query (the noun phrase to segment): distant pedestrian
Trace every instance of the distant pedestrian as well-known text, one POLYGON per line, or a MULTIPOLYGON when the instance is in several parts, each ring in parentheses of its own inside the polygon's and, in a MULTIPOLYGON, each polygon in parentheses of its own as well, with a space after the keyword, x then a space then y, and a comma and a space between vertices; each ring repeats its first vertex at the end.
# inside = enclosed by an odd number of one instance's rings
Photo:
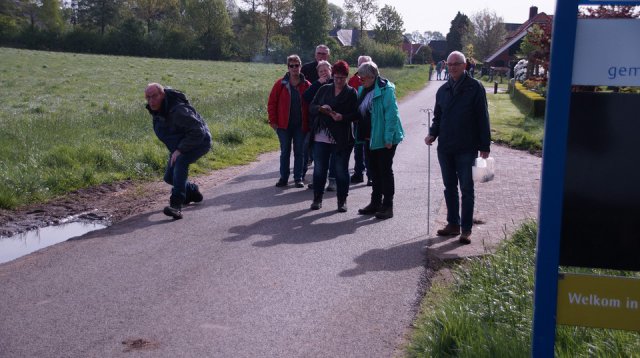
POLYGON ((475 75, 475 70, 476 64, 475 60, 472 57, 470 65, 470 71, 469 69, 470 75, 473 79, 475 75))
POLYGON ((392 165, 397 146, 404 139, 404 134, 400 119, 394 84, 380 76, 377 65, 373 62, 365 62, 357 69, 362 82, 358 95, 358 107, 359 117, 356 140, 366 141, 365 148, 369 153, 369 169, 373 176, 373 184, 370 204, 358 211, 361 215, 374 215, 379 219, 388 219, 393 217, 393 200, 395 192, 395 186, 392 165))
POLYGON ((293 142, 294 164, 294 182, 296 187, 301 188, 305 186, 302 181, 303 167, 303 154, 304 138, 308 128, 308 103, 302 99, 304 92, 309 88, 310 84, 301 73, 301 61, 299 55, 290 55, 287 59, 287 72, 284 77, 276 81, 271 90, 268 101, 268 117, 270 126, 276 131, 280 144, 280 177, 275 187, 284 187, 288 185, 288 179, 290 175, 290 157, 293 142))
POLYGON ((442 78, 442 72, 443 68, 442 61, 438 61, 437 65, 436 66, 436 74, 437 80, 441 80, 442 78))
POLYGON ((192 202, 200 202, 204 199, 197 185, 188 181, 188 174, 189 166, 207 153, 211 148, 211 135, 207 124, 197 111, 192 107, 184 94, 179 91, 164 87, 158 83, 150 83, 145 90, 146 108, 152 116, 154 132, 165 145, 169 151, 169 156, 164 177, 164 181, 173 186, 171 192, 169 204, 163 211, 165 215, 178 219, 182 218, 182 207, 192 202))
MULTIPOLYGON (((356 184, 364 182, 364 173, 367 169, 367 185, 371 186, 372 182, 368 172, 368 167, 367 163, 368 159, 365 155, 364 141, 356 141, 354 148, 354 172, 351 178, 351 184, 356 184)), ((348 84, 355 89, 358 90, 362 83, 357 71, 349 80, 348 84)), ((358 57, 358 67, 364 63, 372 61, 370 56, 363 55, 358 57)))
POLYGON ((465 70, 465 57, 461 52, 455 51, 448 56, 447 62, 450 72, 450 79, 437 90, 433 122, 425 141, 426 145, 431 145, 438 137, 438 158, 445 188, 444 193, 447 210, 447 225, 436 233, 441 236, 451 236, 461 234, 459 240, 462 244, 469 244, 472 231, 474 204, 474 185, 472 175, 472 167, 478 154, 483 158, 488 158, 490 150, 490 127, 488 109, 485 89, 481 83, 471 77, 465 70), (461 206, 458 188, 460 183, 461 199, 461 206))

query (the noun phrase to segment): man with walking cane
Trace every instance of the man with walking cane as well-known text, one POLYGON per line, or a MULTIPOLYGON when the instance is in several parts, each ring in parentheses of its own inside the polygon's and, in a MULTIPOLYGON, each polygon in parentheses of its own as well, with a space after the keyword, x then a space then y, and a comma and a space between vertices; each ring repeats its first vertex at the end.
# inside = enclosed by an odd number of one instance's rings
POLYGON ((460 234, 459 242, 463 244, 470 244, 471 231, 473 222, 474 200, 474 186, 472 174, 472 167, 477 156, 487 159, 490 151, 490 130, 488 108, 484 86, 465 72, 466 57, 461 52, 455 51, 448 56, 447 61, 450 76, 447 82, 438 89, 436 96, 433 123, 429 130, 429 134, 425 139, 425 144, 430 145, 438 138, 438 145, 437 152, 445 188, 444 195, 447 208, 447 226, 437 232, 439 236, 455 236, 460 234), (458 190, 458 182, 460 183, 461 201, 458 190))

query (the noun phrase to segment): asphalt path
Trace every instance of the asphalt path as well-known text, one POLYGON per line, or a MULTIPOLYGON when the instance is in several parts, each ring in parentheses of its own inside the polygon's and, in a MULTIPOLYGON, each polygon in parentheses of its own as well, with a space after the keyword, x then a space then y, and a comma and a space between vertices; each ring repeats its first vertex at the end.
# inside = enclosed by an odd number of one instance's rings
POLYGON ((460 245, 454 240, 433 242, 437 214, 442 221, 442 190, 434 147, 431 156, 431 235, 427 235, 427 177, 428 149, 424 144, 427 116, 421 109, 432 107, 436 89, 443 82, 435 82, 401 101, 400 113, 407 138, 399 145, 393 166, 396 180, 395 217, 384 221, 357 214, 357 208, 367 205, 371 188, 361 184, 351 186, 347 213, 338 213, 335 193, 326 193, 321 211, 311 211, 312 190, 274 187, 278 177, 278 158, 274 153, 231 180, 204 193, 205 200, 184 210, 184 220, 172 221, 158 211, 142 214, 97 232, 44 249, 0 266, 0 357, 109 357, 130 356, 181 357, 389 357, 399 355, 415 316, 425 280, 425 244, 452 256, 460 245))

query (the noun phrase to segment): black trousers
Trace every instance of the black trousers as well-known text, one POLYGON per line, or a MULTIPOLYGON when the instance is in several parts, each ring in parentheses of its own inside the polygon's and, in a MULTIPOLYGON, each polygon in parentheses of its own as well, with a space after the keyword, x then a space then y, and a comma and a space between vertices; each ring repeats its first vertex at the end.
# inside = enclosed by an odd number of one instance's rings
POLYGON ((383 148, 381 149, 371 150, 368 145, 365 148, 369 155, 369 163, 372 176, 373 185, 373 189, 371 197, 373 203, 382 201, 382 205, 386 207, 393 205, 393 199, 395 191, 394 177, 392 167, 397 145, 393 145, 391 149, 383 148))

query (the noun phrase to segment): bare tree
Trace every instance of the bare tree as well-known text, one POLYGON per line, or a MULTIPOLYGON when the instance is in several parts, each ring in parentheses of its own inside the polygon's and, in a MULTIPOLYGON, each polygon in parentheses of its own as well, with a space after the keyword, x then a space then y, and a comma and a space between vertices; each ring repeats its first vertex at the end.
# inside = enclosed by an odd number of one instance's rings
POLYGON ((484 9, 472 15, 470 20, 473 26, 473 31, 464 43, 466 44, 473 43, 473 50, 478 58, 482 59, 486 58, 496 51, 504 41, 506 34, 503 18, 497 15, 494 10, 484 9))

